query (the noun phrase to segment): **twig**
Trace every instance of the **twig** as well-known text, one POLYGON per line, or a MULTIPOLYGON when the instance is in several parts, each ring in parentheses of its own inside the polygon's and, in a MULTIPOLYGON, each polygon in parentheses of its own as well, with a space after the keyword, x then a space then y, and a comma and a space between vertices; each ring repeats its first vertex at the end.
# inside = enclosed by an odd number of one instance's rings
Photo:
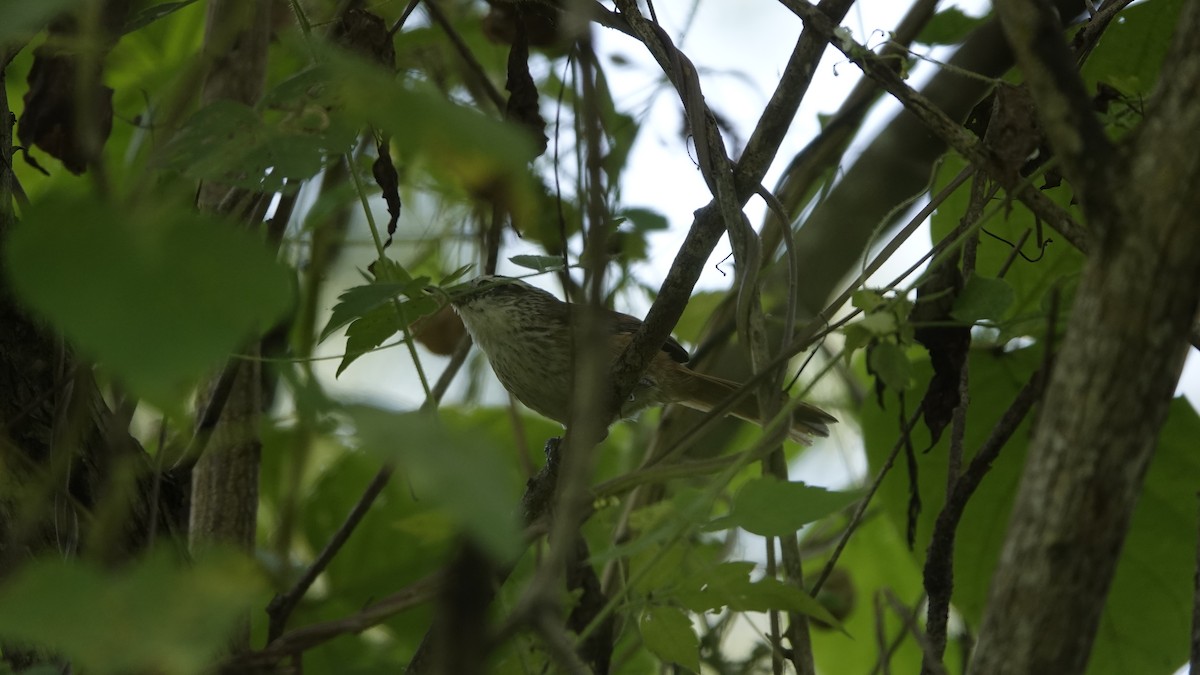
POLYGON ((945 647, 949 610, 953 587, 953 558, 955 537, 958 525, 968 502, 1004 446, 1015 432, 1041 395, 1045 376, 1051 370, 1044 364, 1030 378, 1001 417, 960 478, 956 482, 936 520, 927 553, 924 571, 924 586, 928 595, 927 630, 932 648, 927 657, 935 659, 940 666, 945 647))
POLYGON ((389 463, 382 467, 370 482, 346 518, 323 548, 317 557, 287 592, 275 596, 266 608, 269 619, 268 640, 272 641, 281 636, 287 620, 296 605, 319 575, 323 572, 350 536, 388 482, 395 468, 393 464, 389 463))
MULTIPOLYGON (((281 636, 287 621, 295 607, 315 580, 324 570, 347 540, 388 482, 395 466, 390 463, 382 467, 366 488, 343 522, 317 557, 288 591, 273 598, 266 609, 269 617, 268 639, 272 640, 281 636)), ((444 394, 450 382, 460 369, 469 351, 470 342, 463 339, 433 388, 423 408, 433 408, 444 394)))
POLYGON ((359 633, 380 623, 400 612, 425 603, 434 598, 444 582, 443 572, 438 571, 389 596, 349 616, 313 624, 288 632, 270 641, 264 649, 238 655, 230 661, 235 664, 270 664, 289 655, 299 653, 342 635, 359 633))
POLYGON ((911 113, 917 117, 936 135, 975 166, 984 170, 1008 189, 1037 216, 1060 232, 1075 247, 1086 252, 1088 244, 1086 231, 1069 214, 1026 181, 1012 185, 1006 184, 1008 177, 998 161, 975 136, 951 119, 927 98, 907 85, 889 64, 847 36, 841 34, 837 26, 810 4, 802 0, 779 0, 782 4, 802 19, 806 25, 824 36, 851 61, 860 67, 865 75, 874 80, 884 89, 891 94, 911 113))
MULTIPOLYGON (((760 185, 797 113, 801 101, 807 92, 817 65, 828 41, 809 30, 804 30, 799 37, 777 85, 745 147, 734 170, 739 196, 747 196, 761 189, 760 185)), ((854 0, 825 0, 818 5, 818 10, 835 22, 843 20, 854 0)), ((785 223, 789 220, 785 215, 780 222, 785 223)))
POLYGON ((939 659, 935 661, 929 658, 931 649, 927 636, 921 629, 916 620, 917 613, 915 609, 911 610, 898 600, 889 589, 885 589, 883 593, 893 610, 901 619, 906 629, 913 637, 924 653, 926 662, 930 664, 927 670, 923 668, 923 672, 932 675, 947 675, 946 669, 939 659))
POLYGON ((471 72, 475 75, 485 94, 498 111, 504 112, 506 105, 505 98, 496 88, 489 78, 483 67, 441 9, 438 0, 424 0, 424 6, 431 20, 443 30, 471 72))
MULTIPOLYGON (((874 623, 876 646, 879 653, 879 659, 877 663, 882 664, 884 675, 890 675, 890 659, 891 651, 886 639, 886 623, 883 608, 883 598, 881 592, 877 591, 873 594, 874 623)), ((901 636, 907 635, 907 631, 902 631, 901 636)))
POLYGON ((849 539, 858 528, 871 501, 894 464, 895 460, 912 430, 920 419, 921 411, 917 410, 910 418, 901 430, 898 438, 887 459, 858 505, 835 549, 818 578, 809 591, 810 595, 816 596, 832 572, 849 539))
MULTIPOLYGON (((966 419, 970 401, 969 382, 969 358, 964 358, 960 375, 959 390, 959 402, 954 411, 953 416, 948 458, 946 492, 950 493, 958 479, 963 457, 963 446, 966 430, 966 419)), ((981 219, 985 197, 984 191, 985 183, 983 176, 976 172, 972 185, 969 205, 960 222, 960 227, 969 228, 981 219)), ((978 241, 977 230, 972 229, 963 246, 961 271, 963 280, 968 281, 975 270, 978 241)))
MULTIPOLYGON (((1194 586, 1193 609, 1192 626, 1190 646, 1190 673, 1200 673, 1200 531, 1197 531, 1197 549, 1194 576, 1194 586)), ((1198 503, 1200 503, 1200 493, 1197 493, 1198 503)), ((1200 525, 1200 516, 1197 521, 1200 525)))

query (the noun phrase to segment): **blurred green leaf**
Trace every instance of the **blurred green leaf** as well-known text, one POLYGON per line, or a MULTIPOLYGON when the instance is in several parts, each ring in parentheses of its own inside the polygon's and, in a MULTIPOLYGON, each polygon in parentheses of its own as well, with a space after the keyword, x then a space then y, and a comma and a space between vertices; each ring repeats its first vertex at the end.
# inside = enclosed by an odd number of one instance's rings
POLYGON ((831 626, 840 627, 838 620, 804 590, 774 578, 764 578, 756 582, 750 581, 750 576, 757 566, 752 562, 732 560, 687 576, 674 594, 689 610, 699 613, 719 610, 723 608, 738 612, 795 611, 820 619, 831 626))
POLYGON ((845 337, 844 346, 844 357, 848 365, 857 351, 867 346, 875 337, 867 328, 856 322, 846 325, 841 329, 845 337))
POLYGON ((17 295, 33 309, 51 321, 80 351, 109 369, 139 395, 167 409, 180 404, 198 379, 245 342, 280 319, 291 300, 292 283, 288 271, 275 262, 273 254, 249 233, 187 209, 148 204, 121 206, 86 197, 47 195, 29 207, 25 220, 13 233, 6 248, 6 266, 17 295))
MULTIPOLYGON (((894 594, 903 602, 919 604, 923 597, 922 574, 905 542, 902 533, 891 518, 865 518, 838 559, 837 569, 843 570, 849 575, 859 597, 864 599, 880 597, 886 592, 894 594)), ((817 673, 842 674, 879 672, 879 650, 862 648, 863 641, 879 631, 888 636, 911 635, 910 630, 894 612, 884 611, 881 616, 874 611, 871 602, 863 601, 843 620, 841 632, 813 630, 812 635, 817 673)), ((915 640, 896 640, 887 671, 895 675, 918 675, 921 670, 922 652, 915 640)), ((946 662, 950 674, 961 672, 956 665, 965 662, 958 651, 962 641, 952 639, 948 646, 946 662)), ((805 570, 818 570, 824 559, 811 564, 805 559, 805 570)))
POLYGON ((472 194, 485 195, 510 211, 518 228, 533 216, 534 192, 528 164, 535 156, 533 144, 526 134, 516 126, 485 115, 477 110, 453 103, 440 92, 424 88, 412 80, 397 80, 392 74, 335 50, 321 52, 322 63, 318 68, 329 94, 328 99, 345 120, 370 125, 389 134, 399 162, 420 160, 435 176, 472 194))
POLYGON ((291 129, 284 125, 274 126, 266 123, 253 108, 228 100, 219 100, 197 111, 164 147, 163 166, 193 178, 219 181, 225 184, 254 190, 275 191, 296 189, 298 181, 313 177, 323 168, 326 154, 343 152, 350 139, 326 135, 322 129, 322 120, 313 121, 309 128, 291 129))
POLYGON ((1159 437, 1156 453, 1146 474, 1143 491, 1132 518, 1089 663, 1088 675, 1115 675, 1132 672, 1167 675, 1176 671, 1187 658, 1191 605, 1189 594, 1195 573, 1196 487, 1200 477, 1200 456, 1196 451, 1196 442, 1200 437, 1200 416, 1187 398, 1175 398, 1159 437))
POLYGON ((912 383, 911 368, 907 354, 904 348, 892 342, 881 342, 871 347, 868 351, 868 363, 870 372, 876 375, 891 389, 898 392, 908 391, 912 383))
POLYGON ((728 295, 727 292, 713 291, 704 291, 693 294, 685 308, 682 316, 676 325, 674 333, 679 339, 691 344, 697 344, 705 327, 728 295))
POLYGON ((445 286, 453 284, 462 278, 475 267, 473 264, 468 264, 460 267, 444 277, 439 282, 438 286, 445 286))
POLYGON ((660 231, 669 229, 669 222, 665 216, 658 212, 650 209, 633 207, 624 209, 619 214, 631 223, 636 231, 641 232, 660 231))
POLYGON ((250 564, 241 558, 220 554, 205 556, 183 567, 164 555, 154 555, 130 567, 116 571, 97 568, 84 563, 53 560, 33 562, 10 577, 0 589, 0 633, 6 641, 22 641, 65 653, 84 671, 98 673, 152 672, 182 674, 211 672, 215 658, 227 647, 230 634, 252 606, 265 601, 265 588, 250 564))
POLYGON ((418 412, 400 413, 363 406, 354 406, 346 410, 354 422, 361 447, 375 454, 397 462, 399 473, 409 480, 418 496, 441 505, 462 529, 500 560, 512 560, 524 547, 517 521, 519 497, 512 489, 512 482, 502 479, 512 470, 496 447, 484 437, 464 427, 450 427, 433 415, 418 412))
POLYGON ((917 42, 928 45, 946 45, 959 43, 973 30, 989 20, 989 16, 977 17, 969 16, 957 7, 948 7, 934 15, 921 31, 916 39, 917 42))
POLYGON ((529 255, 517 255, 509 258, 509 261, 516 265, 539 272, 545 272, 563 269, 563 257, 557 256, 529 255))
POLYGON ((27 39, 46 28, 49 22, 59 14, 72 9, 74 5, 80 4, 80 0, 53 0, 21 1, 0 2, 0 44, 6 44, 14 40, 27 39))
POLYGON ((646 647, 666 663, 674 663, 695 673, 700 672, 699 653, 699 640, 686 613, 676 608, 653 606, 644 612, 639 622, 639 630, 646 647))
POLYGON ((896 316, 893 312, 884 310, 867 313, 863 318, 851 325, 859 326, 876 336, 886 336, 894 334, 897 330, 898 324, 896 316))
POLYGON ((1004 279, 984 277, 972 273, 956 299, 951 313, 954 318, 965 323, 972 323, 982 320, 989 320, 998 322, 1013 303, 1015 298, 1014 290, 1004 279))
POLYGON ((851 297, 851 302, 853 307, 860 309, 869 314, 874 310, 884 304, 885 300, 884 296, 876 290, 864 288, 854 291, 851 297))
POLYGON ((706 529, 714 530, 738 527, 761 536, 784 536, 793 534, 804 525, 839 511, 858 499, 860 494, 852 492, 835 492, 797 482, 782 481, 765 477, 748 481, 734 497, 730 515, 714 520, 706 529))

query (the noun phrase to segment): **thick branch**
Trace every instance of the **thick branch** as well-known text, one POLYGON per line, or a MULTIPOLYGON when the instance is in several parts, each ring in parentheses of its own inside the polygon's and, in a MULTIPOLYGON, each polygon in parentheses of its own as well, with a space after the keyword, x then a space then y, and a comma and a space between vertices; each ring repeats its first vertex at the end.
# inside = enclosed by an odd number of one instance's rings
MULTIPOLYGON (((696 217, 641 327, 614 366, 613 377, 617 390, 617 400, 623 399, 672 330, 682 314, 703 266, 725 230, 719 203, 715 200, 696 212, 696 217)), ((758 188, 759 182, 778 149, 778 142, 770 142, 785 133, 804 93, 821 50, 816 45, 823 42, 823 36, 809 37, 806 31, 800 38, 778 86, 761 118, 742 160, 734 169, 737 206, 742 207, 758 188)), ((678 72, 657 35, 646 37, 648 47, 670 76, 678 72)), ((693 96, 681 90, 680 94, 685 108, 700 106, 702 110, 692 112, 689 119, 711 119, 697 88, 693 96)), ((821 10, 838 19, 847 11, 839 0, 821 4, 821 10)))

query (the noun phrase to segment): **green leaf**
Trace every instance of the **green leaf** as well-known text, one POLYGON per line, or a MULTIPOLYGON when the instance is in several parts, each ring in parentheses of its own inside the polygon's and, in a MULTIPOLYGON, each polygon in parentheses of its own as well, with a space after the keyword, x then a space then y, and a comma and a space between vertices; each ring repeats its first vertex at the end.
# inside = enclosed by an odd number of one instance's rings
POLYGON ((63 560, 47 560, 30 563, 0 586, 0 633, 8 640, 37 644, 69 656, 82 671, 100 673, 156 672, 182 674, 210 672, 218 655, 227 648, 229 636, 246 612, 264 600, 265 588, 250 564, 243 559, 220 555, 204 556, 193 564, 181 565, 160 554, 116 571, 63 560))
POLYGON ((1200 474, 1200 458, 1196 451, 1196 439, 1200 438, 1200 416, 1187 399, 1178 398, 1173 401, 1131 521, 1089 665, 1089 675, 1118 675, 1122 673, 1172 673, 1187 659, 1188 629, 1192 607, 1190 598, 1196 563, 1195 522, 1196 485, 1200 474))
MULTIPOLYGON (((1088 91, 1095 91, 1097 82, 1104 82, 1116 86, 1135 101, 1150 95, 1156 83, 1171 40, 1165 37, 1174 33, 1179 22, 1180 11, 1184 4, 1184 0, 1157 0, 1147 3, 1137 3, 1121 11, 1120 16, 1106 28, 1103 37, 1087 60, 1081 73, 1088 85, 1088 91)), ((1134 106, 1142 108, 1138 101, 1134 106)))
POLYGON ((699 640, 693 629, 691 621, 685 612, 675 608, 656 606, 648 608, 639 621, 639 629, 644 643, 648 649, 664 662, 676 664, 698 674, 700 669, 699 654, 699 640))
POLYGON ((365 316, 381 306, 390 305, 391 300, 402 294, 421 290, 410 283, 375 283, 353 287, 341 293, 328 321, 320 334, 319 341, 323 341, 339 329, 354 320, 365 316))
POLYGON ((26 39, 45 28, 52 19, 59 14, 73 9, 73 5, 80 4, 80 0, 41 0, 36 2, 18 1, 0 3, 0 44, 6 44, 16 39, 26 39))
POLYGON ((885 297, 877 291, 870 289, 860 289, 853 292, 851 299, 852 306, 856 308, 864 311, 864 313, 869 314, 885 303, 885 297))
POLYGON ((1015 291, 1004 279, 984 277, 972 274, 955 300, 951 315, 956 319, 965 323, 972 323, 983 320, 999 321, 1015 300, 1015 291))
POLYGON ((466 275, 475 266, 472 264, 468 264, 460 267, 450 274, 441 279, 438 285, 441 286, 445 286, 453 284, 466 275))
POLYGON ((896 316, 893 312, 885 310, 871 312, 866 315, 860 320, 852 324, 859 326, 877 336, 886 336, 894 334, 897 330, 898 324, 896 316))
POLYGON ((246 105, 227 100, 219 100, 196 112, 167 144, 164 151, 163 166, 193 178, 219 181, 229 185, 264 191, 275 191, 295 188, 297 182, 314 176, 323 168, 325 155, 342 151, 345 139, 332 138, 320 131, 291 130, 266 124, 255 110, 246 105))
POLYGON ((390 302, 376 307, 350 324, 346 332, 347 339, 343 358, 334 376, 338 376, 352 363, 362 355, 373 350, 383 344, 385 340, 399 332, 419 318, 432 313, 438 309, 438 304, 432 297, 420 297, 415 299, 401 302, 398 308, 390 302))
POLYGON ((422 87, 415 77, 398 79, 392 74, 338 50, 321 50, 319 72, 323 77, 328 100, 340 112, 342 121, 370 125, 388 134, 399 158, 421 158, 421 165, 437 178, 461 190, 486 195, 509 210, 519 227, 533 218, 535 199, 528 164, 535 156, 533 144, 527 133, 513 125, 490 117, 472 108, 456 104, 430 86, 422 87))
POLYGON ((620 215, 624 216, 634 227, 635 230, 640 232, 659 231, 669 229, 669 222, 667 218, 659 212, 644 208, 628 208, 621 211, 620 215))
POLYGON ((335 374, 337 378, 352 363, 364 354, 383 344, 383 342, 401 330, 396 310, 391 305, 380 305, 351 323, 347 329, 345 352, 335 374))
POLYGON ((676 336, 687 343, 696 344, 699 340, 706 325, 719 308, 727 296, 727 292, 709 291, 702 291, 694 294, 690 297, 681 317, 673 331, 676 336))
POLYGON ((540 272, 545 272, 563 269, 563 257, 557 256, 527 255, 517 255, 509 258, 509 261, 516 265, 540 272))
POLYGON ((902 392, 910 388, 911 384, 911 368, 906 351, 897 344, 890 342, 880 342, 868 350, 868 364, 871 372, 877 376, 892 390, 902 392))
POLYGON ((397 462, 399 472, 410 482, 419 499, 427 499, 441 506, 459 527, 500 560, 511 560, 524 549, 516 517, 520 497, 511 489, 513 482, 501 479, 513 471, 497 448, 482 435, 461 426, 452 427, 442 423, 438 417, 421 412, 400 413, 364 406, 346 408, 357 430, 357 437, 362 448, 377 455, 397 462))
POLYGON ((693 488, 683 488, 669 498, 669 505, 645 507, 635 512, 643 527, 637 537, 621 541, 594 554, 590 560, 599 565, 618 558, 634 556, 651 549, 659 550, 658 545, 675 537, 684 531, 697 529, 708 521, 712 506, 712 501, 705 491, 693 488))
MULTIPOLYGON (((868 517, 862 521, 839 558, 836 569, 845 571, 850 577, 859 599, 856 607, 843 621, 842 632, 813 630, 811 634, 818 673, 868 673, 878 668, 879 650, 860 648, 865 637, 875 635, 880 629, 886 636, 907 635, 909 629, 894 612, 884 611, 881 616, 872 611, 868 599, 891 593, 912 606, 921 602, 924 597, 922 585, 922 572, 905 542, 902 528, 898 530, 891 518, 868 517)), ((919 675, 922 653, 915 640, 900 640, 892 658, 890 672, 894 675, 919 675)), ((960 641, 951 640, 947 650, 947 664, 966 663, 966 658, 960 658, 960 641)), ((818 570, 825 561, 817 559, 811 563, 805 559, 806 570, 818 570)), ((959 669, 952 667, 950 673, 960 673, 959 669)))
POLYGON ((856 501, 861 496, 854 492, 835 492, 798 482, 782 481, 772 478, 757 478, 746 483, 734 498, 730 515, 714 520, 706 529, 713 530, 737 527, 761 536, 783 536, 793 534, 804 525, 837 512, 856 501))
POLYGON ((844 345, 844 357, 847 364, 849 364, 857 351, 868 345, 874 338, 871 332, 857 323, 852 323, 842 327, 842 332, 845 336, 844 345))
MULTIPOLYGON (((1195 567, 1195 492, 1200 463, 1195 440, 1200 437, 1200 417, 1185 399, 1177 399, 1172 405, 1144 484, 1120 557, 1088 669, 1089 675, 1136 673, 1169 675, 1186 661, 1192 578, 1195 567)), ((973 495, 957 530, 954 563, 954 605, 969 625, 978 625, 987 604, 990 584, 1002 547, 1013 500, 1019 485, 1027 451, 1031 420, 1027 418, 1018 428, 973 495)), ((1021 387, 1044 360, 1040 349, 1031 348, 1008 352, 973 350, 970 356, 970 397, 964 446, 972 451, 983 443, 1021 387)), ((923 514, 917 521, 916 544, 902 565, 922 567, 933 527, 945 495, 945 461, 948 436, 929 452, 920 455, 919 488, 923 503, 923 514)), ((871 474, 879 469, 895 440, 897 422, 895 409, 881 410, 872 399, 864 406, 863 423, 871 474)), ((895 531, 902 533, 906 526, 909 498, 906 480, 884 480, 875 501, 895 531)), ((932 373, 927 358, 915 360, 917 382, 927 382, 932 373)), ((921 424, 913 431, 915 447, 928 447, 928 433, 921 424)), ((903 598, 911 603, 919 592, 914 586, 903 598)), ((899 568, 902 562, 894 558, 887 565, 899 568)), ((905 550, 899 543, 891 547, 895 552, 905 550)), ((874 555, 890 555, 882 549, 874 555)))
POLYGON ((972 31, 987 21, 989 16, 972 17, 955 7, 950 7, 935 14, 920 32, 916 41, 928 45, 946 45, 959 43, 972 31))
MULTIPOLYGON (((977 253, 976 275, 994 279, 1007 264, 1004 281, 1012 287, 1014 296, 998 340, 1002 343, 1011 337, 1022 336, 1038 337, 1044 333, 1047 325, 1046 316, 1041 308, 1047 295, 1078 274, 1082 267, 1083 255, 1056 233, 1039 223, 1020 202, 1014 202, 1011 209, 999 209, 983 225, 992 236, 981 236, 977 253), (1022 239, 1026 231, 1031 233, 1022 247, 1022 255, 1010 260, 1013 254, 1012 244, 1022 239), (1048 241, 1040 251, 1037 242, 1039 232, 1048 241)), ((969 210, 970 186, 964 184, 934 214, 931 220, 932 241, 939 241, 959 227, 961 214, 969 210)), ((939 190, 966 166, 962 159, 949 154, 937 173, 934 190, 939 190)), ((1083 223, 1084 219, 1076 205, 1071 204, 1072 195, 1066 188, 1053 188, 1042 192, 1083 223)))
POLYGON ((119 206, 84 197, 47 195, 29 208, 25 220, 13 233, 6 248, 6 266, 17 294, 29 307, 47 319, 85 355, 111 371, 140 396, 167 410, 181 404, 192 386, 219 362, 279 319, 291 302, 291 273, 274 261, 274 254, 244 230, 184 208, 169 209, 152 205, 119 206))
POLYGON ((751 561, 729 561, 684 577, 674 596, 690 610, 699 613, 719 610, 723 608, 738 612, 795 611, 821 620, 831 626, 840 628, 840 623, 832 614, 808 593, 797 587, 772 578, 765 578, 752 583, 749 577, 757 566, 751 561))

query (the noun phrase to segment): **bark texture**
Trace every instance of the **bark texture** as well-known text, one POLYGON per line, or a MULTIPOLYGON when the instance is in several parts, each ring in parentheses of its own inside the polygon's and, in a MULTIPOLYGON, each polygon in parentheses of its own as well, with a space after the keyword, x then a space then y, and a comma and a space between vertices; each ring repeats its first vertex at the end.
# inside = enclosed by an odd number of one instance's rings
MULTIPOLYGON (((240 365, 227 399, 221 407, 219 420, 193 473, 193 491, 189 534, 193 548, 211 543, 229 544, 245 551, 250 551, 254 543, 258 498, 258 480, 261 443, 259 436, 262 404, 262 385, 257 362, 245 361, 240 365)), ((210 64, 201 97, 204 104, 224 99, 250 105, 256 104, 264 88, 270 25, 270 2, 263 0, 248 3, 231 0, 217 0, 209 4, 205 38, 205 52, 210 64)), ((229 187, 209 183, 201 187, 198 206, 201 210, 215 211, 236 199, 228 199, 229 187)))

